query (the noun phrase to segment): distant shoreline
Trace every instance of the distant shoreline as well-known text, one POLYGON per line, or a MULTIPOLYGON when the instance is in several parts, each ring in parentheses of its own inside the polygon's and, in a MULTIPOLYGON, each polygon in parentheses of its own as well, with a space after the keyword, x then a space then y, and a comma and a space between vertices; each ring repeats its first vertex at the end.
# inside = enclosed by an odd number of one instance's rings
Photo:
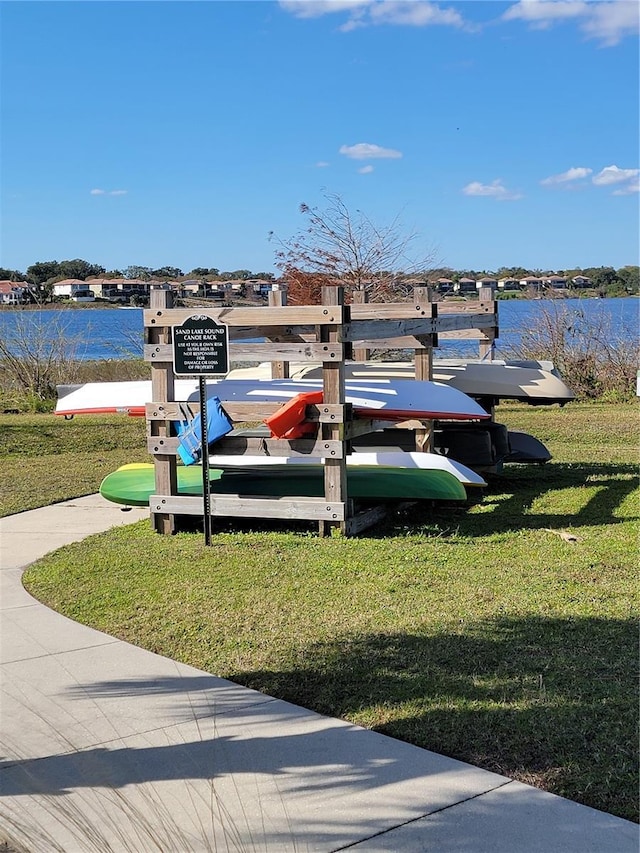
MULTIPOLYGON (((515 301, 561 301, 573 299, 579 300, 640 298, 640 293, 622 293, 602 295, 592 289, 578 292, 574 291, 559 292, 555 291, 546 291, 533 295, 515 292, 497 292, 494 297, 498 302, 515 301)), ((23 305, 13 305, 0 303, 0 311, 73 310, 95 309, 102 310, 138 309, 143 310, 149 305, 118 305, 105 300, 97 300, 90 302, 77 303, 72 301, 37 303, 23 305)), ((224 300, 207 300, 203 297, 195 297, 193 301, 206 305, 210 304, 217 308, 240 307, 265 307, 266 300, 259 301, 243 298, 224 300)), ((434 293, 434 302, 469 302, 478 301, 476 296, 453 296, 434 293)), ((176 307, 192 307, 179 298, 176 302, 176 307)))

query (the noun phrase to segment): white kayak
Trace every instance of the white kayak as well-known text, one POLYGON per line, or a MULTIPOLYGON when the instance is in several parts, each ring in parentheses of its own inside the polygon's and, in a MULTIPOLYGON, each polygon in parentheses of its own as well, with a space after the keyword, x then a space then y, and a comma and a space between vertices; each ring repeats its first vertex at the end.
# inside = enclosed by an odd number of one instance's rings
MULTIPOLYGON (((456 389, 437 382, 373 378, 365 381, 349 380, 345 383, 346 402, 351 403, 359 416, 394 421, 411 419, 432 420, 467 420, 486 419, 491 417, 475 400, 456 389)), ((146 403, 153 401, 151 381, 88 383, 76 386, 57 386, 58 398, 55 413, 67 416, 82 414, 122 412, 133 415, 144 415, 146 403)), ((322 379, 285 380, 281 379, 221 379, 207 382, 207 396, 216 396, 223 402, 286 402, 300 393, 322 390, 322 379)), ((198 380, 175 380, 174 397, 177 402, 195 402, 199 399, 198 380)))
MULTIPOLYGON (((574 399, 574 394, 557 374, 551 362, 521 361, 512 362, 499 360, 488 361, 450 360, 433 360, 433 380, 447 385, 473 397, 488 397, 496 399, 515 399, 535 405, 564 404, 574 399)), ((415 372, 413 362, 388 362, 375 360, 363 362, 346 362, 345 373, 348 380, 399 379, 414 380, 415 372)), ((271 363, 263 363, 254 367, 233 370, 228 377, 234 379, 264 379, 270 377, 271 363)), ((291 379, 320 378, 322 374, 322 365, 295 362, 290 364, 291 379)))
MULTIPOLYGON (((374 467, 434 470, 446 471, 452 474, 465 486, 483 487, 488 484, 480 475, 466 466, 442 455, 428 452, 408 452, 404 451, 376 452, 363 451, 350 454, 347 458, 347 467, 374 467)), ((257 455, 235 455, 211 454, 209 458, 210 467, 220 469, 252 469, 264 467, 277 468, 285 468, 291 466, 310 466, 323 464, 320 458, 297 456, 280 457, 257 455)))

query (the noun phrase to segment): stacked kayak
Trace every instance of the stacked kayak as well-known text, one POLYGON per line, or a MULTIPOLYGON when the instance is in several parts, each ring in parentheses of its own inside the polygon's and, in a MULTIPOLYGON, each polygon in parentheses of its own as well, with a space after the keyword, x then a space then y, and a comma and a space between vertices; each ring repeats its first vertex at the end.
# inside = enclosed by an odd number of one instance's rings
MULTIPOLYGON (((435 470, 362 465, 347 467, 347 488, 350 497, 369 499, 417 499, 463 501, 467 498, 466 488, 455 475, 447 470, 435 470)), ((270 466, 253 468, 249 470, 210 468, 210 494, 287 497, 303 496, 324 497, 324 473, 322 465, 299 465, 277 468, 270 466)), ((148 506, 150 496, 156 493, 154 464, 141 463, 123 466, 105 477, 100 487, 100 494, 108 500, 120 504, 134 506, 148 506)), ((203 495, 203 478, 201 465, 177 467, 177 495, 203 495)))
MULTIPOLYGON (((373 378, 366 380, 348 380, 345 384, 345 401, 352 404, 357 415, 395 421, 409 419, 484 420, 490 417, 486 410, 465 393, 441 383, 402 379, 373 378)), ((117 412, 145 416, 145 404, 153 400, 151 381, 90 383, 73 386, 57 386, 58 397, 55 413, 64 416, 117 412)), ((216 397, 223 402, 285 403, 301 393, 323 390, 322 379, 304 378, 299 380, 275 379, 226 379, 207 382, 207 396, 216 397)), ((197 380, 176 380, 174 390, 175 402, 198 402, 199 396, 197 380)))

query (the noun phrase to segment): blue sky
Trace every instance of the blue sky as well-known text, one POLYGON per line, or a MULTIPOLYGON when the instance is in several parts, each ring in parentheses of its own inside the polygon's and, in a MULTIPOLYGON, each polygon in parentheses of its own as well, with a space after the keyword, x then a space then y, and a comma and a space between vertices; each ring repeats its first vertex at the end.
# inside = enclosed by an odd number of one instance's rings
POLYGON ((134 265, 274 271, 275 245, 267 239, 271 230, 285 241, 306 226, 298 205, 326 207, 326 193, 339 195, 351 211, 359 210, 382 228, 398 218, 401 231, 416 235, 411 248, 416 258, 431 256, 434 265, 492 270, 504 264, 549 269, 638 263, 639 134, 638 7, 636 0, 431 3, 421 0, 337 0, 149 2, 10 2, 2 2, 2 213, 0 266, 22 270, 35 261, 82 258, 110 269, 134 265))

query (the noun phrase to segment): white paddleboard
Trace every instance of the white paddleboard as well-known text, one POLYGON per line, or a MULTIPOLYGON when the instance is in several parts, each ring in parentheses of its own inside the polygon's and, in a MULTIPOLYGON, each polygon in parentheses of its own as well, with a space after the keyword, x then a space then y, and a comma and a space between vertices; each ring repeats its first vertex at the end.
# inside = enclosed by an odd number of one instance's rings
MULTIPOLYGON (((387 420, 423 419, 456 420, 488 419, 489 415, 480 405, 463 393, 442 383, 411 380, 397 380, 381 378, 364 381, 348 380, 345 384, 346 402, 352 403, 359 416, 387 420)), ((121 412, 143 416, 145 404, 152 401, 151 381, 126 382, 87 383, 79 386, 58 386, 58 400, 55 412, 60 415, 121 412)), ((207 382, 208 395, 219 397, 222 402, 285 402, 300 393, 322 389, 322 379, 287 380, 245 380, 225 379, 207 382)), ((176 380, 174 397, 178 402, 199 400, 197 380, 176 380)))
MULTIPOLYGON (((370 452, 364 451, 351 454, 347 457, 347 466, 352 467, 363 467, 416 468, 427 470, 438 470, 450 472, 465 486, 485 487, 487 483, 479 474, 462 464, 443 456, 427 452, 370 452)), ((209 463, 212 468, 245 468, 278 467, 320 465, 323 460, 312 457, 277 457, 271 456, 210 454, 209 463)))

